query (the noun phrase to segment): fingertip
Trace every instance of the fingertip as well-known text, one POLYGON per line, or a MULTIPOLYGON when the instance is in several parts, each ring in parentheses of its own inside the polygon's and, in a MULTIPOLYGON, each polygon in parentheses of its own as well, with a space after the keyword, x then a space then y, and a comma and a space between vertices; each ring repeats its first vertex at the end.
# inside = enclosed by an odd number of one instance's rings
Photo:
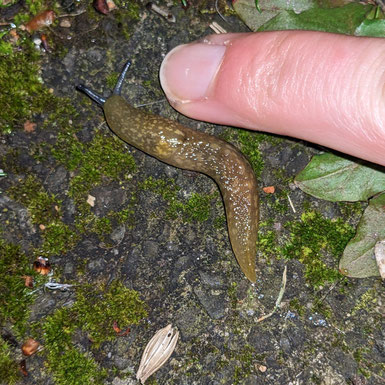
POLYGON ((168 99, 173 104, 185 103, 202 100, 207 97, 209 89, 219 69, 225 53, 226 47, 222 45, 217 45, 207 44, 203 42, 194 43, 178 46, 168 53, 162 63, 160 70, 160 79, 161 85, 168 99))

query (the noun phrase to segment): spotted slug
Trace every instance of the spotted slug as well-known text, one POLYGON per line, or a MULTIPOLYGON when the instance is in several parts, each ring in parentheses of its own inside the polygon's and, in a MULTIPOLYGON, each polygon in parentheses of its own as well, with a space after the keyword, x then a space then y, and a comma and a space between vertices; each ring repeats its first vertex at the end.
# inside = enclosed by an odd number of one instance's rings
POLYGON ((130 63, 127 63, 120 75, 112 95, 107 100, 83 85, 76 86, 79 90, 85 93, 103 108, 106 120, 111 130, 125 142, 169 165, 184 169, 200 172, 209 176, 218 184, 224 201, 230 241, 235 255, 242 270, 251 283, 256 281, 256 247, 259 211, 258 204, 258 193, 256 177, 248 160, 232 145, 216 137, 203 132, 197 131, 165 118, 147 113, 128 104, 121 96, 121 88, 130 63))

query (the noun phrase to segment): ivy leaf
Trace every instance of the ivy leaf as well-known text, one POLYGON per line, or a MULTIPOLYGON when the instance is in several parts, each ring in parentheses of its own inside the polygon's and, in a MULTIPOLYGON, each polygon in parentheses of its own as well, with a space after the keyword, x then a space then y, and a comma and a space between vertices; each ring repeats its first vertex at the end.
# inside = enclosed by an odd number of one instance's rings
POLYGON ((333 202, 342 201, 365 201, 376 194, 385 190, 385 172, 384 168, 375 168, 364 162, 357 163, 330 153, 323 154, 314 156, 304 170, 299 173, 295 179, 295 184, 303 191, 315 197, 333 202))
POLYGON ((339 265, 341 273, 353 278, 363 278, 373 276, 379 276, 379 270, 375 259, 374 248, 377 241, 385 238, 385 193, 382 194, 370 200, 369 204, 362 217, 358 226, 356 235, 348 244, 345 249, 339 265))
POLYGON ((255 31, 284 30, 292 29, 301 30, 311 30, 350 34, 354 34, 357 29, 360 36, 367 32, 358 29, 366 19, 366 16, 374 7, 367 5, 349 2, 341 7, 341 1, 331 1, 313 0, 309 1, 299 0, 288 1, 280 0, 275 0, 271 1, 263 0, 258 1, 259 8, 263 12, 259 13, 255 7, 255 0, 235 0, 232 5, 239 16, 251 30, 255 31))
POLYGON ((384 19, 380 19, 370 20, 366 19, 358 26, 355 32, 356 37, 357 36, 364 36, 381 37, 385 37, 385 21, 384 19))
POLYGON ((353 35, 359 25, 361 25, 371 7, 356 3, 351 3, 342 7, 334 8, 323 8, 315 7, 299 13, 292 11, 283 11, 259 28, 259 31, 280 30, 305 30, 322 31, 334 33, 348 34, 353 35))

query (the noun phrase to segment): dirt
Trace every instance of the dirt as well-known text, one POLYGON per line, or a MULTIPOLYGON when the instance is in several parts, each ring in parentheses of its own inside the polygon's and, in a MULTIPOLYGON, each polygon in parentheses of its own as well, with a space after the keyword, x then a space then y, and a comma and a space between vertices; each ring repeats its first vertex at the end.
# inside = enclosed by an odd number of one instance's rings
MULTIPOLYGON (((225 214, 215 182, 203 175, 171 167, 126 144, 125 148, 137 162, 135 171, 114 180, 104 178, 88 192, 96 198, 92 212, 99 218, 128 207, 133 210, 132 220, 113 224, 111 230, 103 236, 91 232, 81 236, 74 246, 65 252, 50 255, 49 259, 61 283, 81 281, 95 284, 119 279, 127 286, 138 291, 148 307, 148 317, 139 325, 133 326, 130 334, 95 348, 84 332, 73 336, 77 348, 93 357, 101 367, 112 369, 104 384, 136 384, 135 375, 143 349, 155 331, 171 323, 180 330, 180 338, 172 358, 147 382, 154 384, 208 385, 231 384, 293 384, 367 384, 384 385, 385 344, 384 287, 379 279, 339 279, 316 288, 305 277, 303 264, 295 259, 286 260, 280 255, 266 255, 259 251, 257 281, 254 286, 244 277, 232 253, 225 222, 217 224, 216 220, 225 214), (140 186, 148 177, 169 182, 172 178, 178 187, 177 198, 184 203, 194 193, 215 195, 210 202, 208 220, 187 220, 180 213, 169 215, 170 202, 160 194, 140 186), (274 315, 258 324, 257 319, 273 310, 279 292, 285 264, 288 270, 287 285, 282 302, 274 315), (363 295, 372 292, 373 302, 365 303, 363 295), (130 203, 133 194, 137 199, 130 203)), ((146 9, 141 3, 138 20, 120 20, 115 11, 105 16, 93 15, 93 9, 71 19, 71 28, 52 27, 52 52, 42 52, 41 74, 45 85, 57 96, 70 98, 80 115, 76 123, 83 127, 76 135, 82 143, 90 143, 98 131, 113 136, 104 122, 102 110, 74 88, 81 82, 107 97, 111 91, 105 81, 111 73, 118 72, 128 59, 132 62, 123 90, 124 97, 134 105, 156 102, 143 108, 200 130, 224 136, 232 129, 191 120, 178 114, 166 101, 158 80, 159 67, 166 53, 176 46, 212 33, 208 25, 215 20, 230 32, 248 31, 236 16, 226 16, 226 23, 215 13, 201 13, 195 6, 183 11, 179 3, 169 8, 177 18, 175 24, 146 9)), ((28 254, 42 243, 38 225, 33 223, 25 206, 8 195, 8 189, 29 175, 36 176, 47 191, 62 201, 61 220, 70 227, 74 225, 77 207, 68 194, 71 181, 78 170, 69 170, 50 154, 38 160, 35 151, 37 145, 55 144, 62 127, 51 122, 47 128, 43 127, 45 116, 36 117, 37 127, 33 132, 17 131, 1 138, 1 154, 9 154, 10 150, 19 150, 13 161, 15 171, 2 167, 8 176, 0 178, 3 238, 20 246, 28 254)), ((271 138, 260 143, 264 165, 259 181, 260 187, 275 185, 277 194, 272 197, 261 192, 261 222, 267 223, 261 232, 274 231, 278 245, 283 245, 290 235, 284 224, 290 221, 300 221, 302 212, 315 209, 328 219, 343 218, 339 206, 307 196, 292 185, 292 179, 320 149, 299 141, 271 138), (286 193, 290 197, 297 212, 292 212, 286 193), (284 209, 277 209, 278 202, 284 209)), ((30 321, 42 321, 57 308, 71 306, 76 297, 76 289, 66 291, 41 291, 32 307, 30 321)), ((28 359, 28 377, 20 379, 19 384, 54 384, 53 374, 45 369, 44 351, 28 359)), ((326 253, 325 257, 333 269, 338 269, 338 260, 326 253)), ((355 226, 358 218, 344 218, 355 226)), ((81 6, 68 10, 75 13, 81 6)))

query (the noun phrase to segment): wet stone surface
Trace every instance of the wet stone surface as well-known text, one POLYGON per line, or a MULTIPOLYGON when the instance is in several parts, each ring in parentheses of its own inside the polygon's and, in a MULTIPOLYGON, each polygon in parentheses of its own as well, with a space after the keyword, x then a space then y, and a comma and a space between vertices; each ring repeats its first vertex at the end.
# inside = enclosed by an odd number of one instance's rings
MULTIPOLYGON (((96 14, 91 7, 71 21, 71 28, 53 27, 53 53, 41 52, 42 79, 56 96, 69 98, 79 116, 66 116, 65 121, 73 120, 72 125, 37 115, 37 127, 34 133, 19 131, 1 138, 0 155, 7 177, 0 178, 0 205, 1 237, 27 251, 31 264, 40 253, 49 258, 53 266, 52 281, 76 285, 67 292, 38 291, 28 320, 42 324, 58 309, 74 307, 78 286, 107 287, 116 279, 137 291, 146 304, 148 315, 126 335, 98 345, 83 331, 77 331, 70 337, 79 351, 95 359, 99 369, 107 367, 107 374, 100 382, 85 381, 74 384, 137 384, 135 375, 144 346, 157 330, 171 323, 180 330, 180 340, 170 360, 149 380, 148 384, 209 385, 367 384, 376 385, 384 384, 385 345, 384 286, 378 279, 346 280, 342 277, 315 287, 308 279, 305 265, 295 259, 286 259, 277 251, 291 238, 287 223, 301 221, 301 213, 315 210, 331 220, 341 216, 340 206, 309 197, 293 187, 292 179, 319 150, 306 143, 266 136, 258 142, 264 163, 259 179, 260 187, 275 185, 277 194, 270 196, 261 192, 261 239, 270 231, 273 236, 257 253, 257 284, 251 285, 242 274, 232 252, 228 237, 222 201, 214 182, 208 177, 169 166, 128 145, 116 152, 132 154, 136 167, 107 175, 107 166, 89 189, 81 190, 96 171, 103 154, 116 154, 101 110, 74 88, 82 82, 106 97, 111 93, 111 79, 128 59, 132 62, 122 95, 134 105, 156 102, 143 108, 178 121, 191 127, 228 138, 242 150, 241 142, 236 138, 240 130, 197 122, 181 116, 169 106, 161 90, 158 79, 159 67, 166 53, 173 47, 210 34, 209 22, 224 23, 215 12, 202 13, 194 6, 185 11, 177 4, 171 8, 178 20, 174 25, 146 10, 143 2, 139 2, 139 17, 135 19, 113 12, 106 16, 96 14), (54 196, 54 205, 60 206, 58 221, 73 231, 67 239, 58 231, 50 242, 68 242, 61 248, 53 251, 47 240, 48 234, 31 215, 32 207, 10 192, 29 176, 33 176, 48 196, 54 196), (101 153, 84 164, 70 165, 78 154, 74 149, 78 142, 82 144, 81 153, 86 153, 98 133, 105 135, 101 153), (270 318, 258 323, 257 318, 272 311, 278 296, 285 264, 288 268, 287 286, 281 305, 270 318), (58 145, 71 159, 66 162, 53 151, 58 145), (207 203, 193 203, 196 195, 207 198, 207 203), (88 195, 95 197, 95 204, 90 208, 86 202, 88 195), (296 210, 294 214, 287 199, 288 193, 296 210), (76 179, 80 174, 87 176, 76 186, 76 179), (208 216, 196 216, 204 207, 208 216), (61 136, 69 134, 65 142, 61 136)), ((17 383, 45 385, 59 383, 45 365, 47 358, 44 351, 28 360, 28 375, 17 383)), ((234 16, 226 16, 231 23, 225 26, 232 32, 247 30, 234 16)), ((80 11, 83 5, 62 0, 63 13, 80 11)), ((39 326, 28 326, 24 336, 13 336, 19 346, 25 336, 39 334, 39 326)), ((336 270, 338 257, 321 252, 328 266, 336 270)), ((355 226, 358 217, 348 215, 342 218, 355 226)), ((6 324, 2 334, 13 333, 11 325, 6 324)), ((260 133, 250 133, 250 138, 256 138, 260 133)))

